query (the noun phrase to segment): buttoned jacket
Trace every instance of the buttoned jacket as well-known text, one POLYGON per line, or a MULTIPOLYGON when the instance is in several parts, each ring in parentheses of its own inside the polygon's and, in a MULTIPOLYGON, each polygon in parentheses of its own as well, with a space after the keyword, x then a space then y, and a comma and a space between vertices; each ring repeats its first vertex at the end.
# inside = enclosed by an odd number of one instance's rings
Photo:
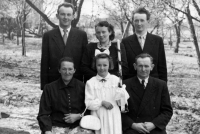
POLYGON ((150 134, 166 134, 166 126, 170 120, 173 113, 173 110, 172 110, 170 98, 166 82, 156 78, 150 77, 147 85, 144 92, 143 96, 142 98, 139 91, 144 90, 141 85, 137 77, 133 77, 133 78, 128 79, 123 82, 126 86, 126 89, 130 97, 128 100, 128 106, 129 112, 122 114, 122 121, 124 134, 130 134, 127 132, 131 131, 135 133, 129 133, 132 134, 139 134, 139 133, 131 128, 132 123, 138 123, 151 122, 157 127, 153 130, 152 130, 150 134))
POLYGON ((60 59, 67 56, 73 58, 75 65, 76 71, 74 75, 74 77, 82 81, 83 77, 83 76, 80 71, 81 57, 82 59, 83 52, 85 48, 88 43, 87 38, 87 36, 85 32, 76 28, 71 27, 71 30, 69 31, 66 46, 64 43, 62 35, 61 37, 60 29, 56 28, 52 30, 45 33, 42 40, 42 47, 41 66, 41 76, 40 74, 41 80, 41 89, 43 89, 45 85, 46 84, 56 80, 60 77, 60 75, 58 71, 58 63, 60 59))
POLYGON ((129 76, 126 77, 132 78, 130 77, 136 76, 137 73, 133 66, 133 64, 135 61, 136 56, 142 53, 146 53, 150 54, 153 58, 153 64, 155 65, 153 69, 150 74, 152 76, 163 80, 167 82, 167 69, 165 52, 164 47, 163 41, 161 37, 148 33, 147 34, 143 49, 141 47, 136 34, 134 34, 128 37, 123 39, 122 42, 125 48, 128 65, 129 71, 129 76))

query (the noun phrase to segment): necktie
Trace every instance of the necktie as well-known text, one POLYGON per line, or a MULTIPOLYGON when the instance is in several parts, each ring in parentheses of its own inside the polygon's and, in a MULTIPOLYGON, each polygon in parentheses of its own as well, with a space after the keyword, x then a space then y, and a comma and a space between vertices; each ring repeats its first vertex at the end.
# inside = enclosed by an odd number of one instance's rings
POLYGON ((66 45, 68 33, 68 30, 63 30, 64 33, 63 38, 64 44, 66 45))
POLYGON ((142 83, 141 83, 143 87, 144 90, 145 88, 145 83, 144 85, 145 81, 146 80, 142 80, 142 83))
POLYGON ((99 80, 103 83, 104 82, 106 82, 106 80, 104 79, 99 80))
POLYGON ((141 48, 143 49, 144 43, 144 37, 143 36, 139 36, 139 40, 141 48))

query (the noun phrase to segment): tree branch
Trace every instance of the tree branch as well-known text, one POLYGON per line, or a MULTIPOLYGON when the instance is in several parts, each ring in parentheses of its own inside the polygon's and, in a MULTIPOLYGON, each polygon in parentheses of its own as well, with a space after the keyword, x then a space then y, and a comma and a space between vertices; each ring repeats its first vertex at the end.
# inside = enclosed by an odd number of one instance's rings
MULTIPOLYGON (((165 1, 164 1, 168 6, 178 11, 183 13, 183 14, 187 15, 189 14, 173 6, 169 3, 165 1)), ((199 20, 196 18, 192 16, 191 17, 191 18, 199 22, 200 22, 200 20, 199 20)))
POLYGON ((195 0, 192 0, 194 6, 199 16, 200 16, 200 7, 199 9, 198 5, 195 0))
POLYGON ((30 8, 31 7, 40 14, 43 19, 50 25, 55 28, 58 26, 56 25, 52 22, 51 22, 47 16, 47 15, 42 12, 29 0, 25 0, 28 5, 29 3, 30 8))

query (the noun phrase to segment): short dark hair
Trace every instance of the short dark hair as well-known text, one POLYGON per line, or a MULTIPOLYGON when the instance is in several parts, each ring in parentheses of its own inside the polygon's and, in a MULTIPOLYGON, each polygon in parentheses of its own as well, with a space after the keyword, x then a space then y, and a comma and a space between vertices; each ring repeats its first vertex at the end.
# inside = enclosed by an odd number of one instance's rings
POLYGON ((106 21, 101 21, 95 25, 95 30, 97 26, 98 28, 98 26, 101 27, 107 27, 109 32, 111 32, 111 36, 110 34, 109 39, 112 41, 115 37, 115 35, 114 26, 109 23, 106 21))
POLYGON ((151 63, 153 64, 153 58, 150 54, 146 53, 142 53, 138 55, 135 57, 135 64, 137 64, 138 57, 139 58, 146 58, 146 57, 150 58, 151 63))
POLYGON ((73 63, 74 67, 75 70, 75 66, 74 61, 72 57, 64 57, 60 59, 58 65, 58 69, 62 68, 61 67, 62 62, 66 62, 64 61, 69 62, 73 63))
POLYGON ((73 15, 75 13, 75 9, 73 5, 70 3, 67 2, 63 3, 59 5, 57 10, 57 14, 59 14, 59 10, 62 6, 67 7, 71 7, 73 11, 73 15))
POLYGON ((99 59, 108 59, 109 63, 109 70, 110 70, 114 69, 114 66, 112 57, 107 54, 104 53, 96 55, 93 59, 92 65, 92 69, 96 70, 96 61, 99 59))
POLYGON ((138 8, 137 9, 133 11, 133 14, 132 19, 134 19, 134 15, 137 13, 142 14, 146 14, 147 18, 148 21, 150 18, 150 14, 148 10, 147 11, 144 7, 140 7, 138 8))

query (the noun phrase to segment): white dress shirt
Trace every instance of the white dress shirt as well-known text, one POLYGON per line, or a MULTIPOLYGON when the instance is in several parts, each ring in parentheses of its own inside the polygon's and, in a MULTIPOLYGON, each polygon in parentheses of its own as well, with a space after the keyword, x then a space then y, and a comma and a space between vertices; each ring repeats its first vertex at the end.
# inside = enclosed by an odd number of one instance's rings
MULTIPOLYGON (((61 34, 62 38, 64 34, 64 33, 63 29, 64 31, 64 29, 59 26, 59 27, 61 34)), ((65 30, 69 31, 68 32, 68 34, 71 29, 71 26, 65 30)))
POLYGON ((143 50, 146 38, 147 34, 147 32, 146 32, 142 35, 140 35, 136 33, 138 40, 142 49, 143 50))

